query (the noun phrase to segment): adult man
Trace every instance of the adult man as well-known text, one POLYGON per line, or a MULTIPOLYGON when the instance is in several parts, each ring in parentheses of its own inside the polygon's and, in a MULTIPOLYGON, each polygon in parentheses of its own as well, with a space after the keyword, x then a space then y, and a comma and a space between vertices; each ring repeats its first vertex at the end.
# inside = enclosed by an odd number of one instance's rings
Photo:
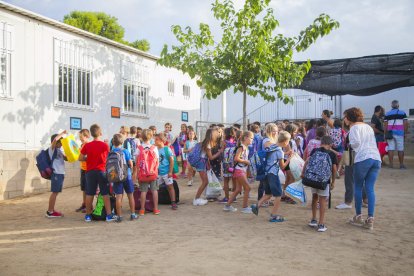
POLYGON ((392 109, 385 114, 384 123, 385 137, 387 138, 388 146, 388 153, 391 169, 393 166, 393 162, 394 152, 398 150, 398 157, 400 165, 400 169, 406 169, 403 163, 404 161, 404 140, 408 129, 408 125, 407 116, 405 112, 399 109, 399 103, 396 99, 391 103, 392 109))
POLYGON ((377 105, 374 110, 374 113, 371 119, 371 125, 374 131, 377 144, 379 142, 384 142, 384 126, 383 119, 385 111, 383 107, 379 105, 377 105))

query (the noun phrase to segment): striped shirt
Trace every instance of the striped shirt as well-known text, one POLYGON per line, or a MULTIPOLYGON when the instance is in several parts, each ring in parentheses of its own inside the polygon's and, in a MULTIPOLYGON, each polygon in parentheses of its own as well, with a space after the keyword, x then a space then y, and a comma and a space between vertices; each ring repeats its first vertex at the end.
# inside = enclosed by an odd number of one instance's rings
POLYGON ((400 136, 404 136, 404 121, 408 120, 407 119, 407 116, 405 112, 401 110, 397 109, 393 109, 391 110, 385 114, 384 122, 388 123, 387 129, 388 131, 392 130, 394 136, 395 135, 400 136))

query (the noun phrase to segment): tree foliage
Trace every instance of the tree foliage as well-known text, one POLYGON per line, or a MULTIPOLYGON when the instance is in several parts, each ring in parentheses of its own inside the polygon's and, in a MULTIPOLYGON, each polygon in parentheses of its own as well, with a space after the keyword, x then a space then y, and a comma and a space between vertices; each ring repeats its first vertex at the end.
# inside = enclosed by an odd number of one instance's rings
POLYGON ((124 40, 124 35, 125 31, 123 27, 119 24, 117 18, 102 12, 73 11, 69 14, 64 16, 63 22, 70 25, 92 33, 115 41, 135 48, 144 51, 149 51, 150 45, 148 41, 144 39, 131 42, 124 40))
POLYGON ((223 91, 233 88, 234 92, 242 92, 244 97, 243 106, 244 128, 246 124, 246 94, 253 96, 259 95, 268 101, 275 101, 278 97, 285 103, 293 102, 292 98, 283 93, 283 89, 295 87, 301 84, 303 78, 311 68, 310 60, 299 65, 293 61, 293 52, 302 52, 309 48, 318 38, 328 34, 334 29, 339 27, 339 23, 325 14, 321 14, 313 23, 294 37, 288 37, 277 33, 278 21, 273 15, 273 11, 269 6, 270 0, 245 0, 245 4, 240 10, 236 11, 232 0, 216 0, 212 6, 213 15, 219 21, 222 32, 222 36, 219 41, 215 41, 209 26, 203 23, 199 24, 199 32, 195 32, 189 27, 183 28, 178 25, 173 25, 172 30, 179 44, 172 46, 170 50, 166 44, 157 63, 169 67, 174 67, 188 74, 193 78, 197 77, 197 84, 206 90, 205 96, 209 99, 218 97, 223 91))

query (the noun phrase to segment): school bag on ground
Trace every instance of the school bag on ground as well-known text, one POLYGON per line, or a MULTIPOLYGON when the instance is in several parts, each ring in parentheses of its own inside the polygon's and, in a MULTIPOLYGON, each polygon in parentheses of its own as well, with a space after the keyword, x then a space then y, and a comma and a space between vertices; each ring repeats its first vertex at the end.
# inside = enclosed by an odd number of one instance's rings
MULTIPOLYGON (((102 221, 106 220, 106 215, 107 215, 104 202, 103 197, 100 193, 97 198, 97 201, 94 209, 91 215, 93 221, 94 220, 98 221, 102 221)), ((116 213, 116 200, 114 195, 110 195, 110 199, 111 209, 112 213, 116 213)))
POLYGON ((155 146, 148 147, 144 148, 143 146, 139 146, 139 155, 137 159, 137 165, 139 169, 138 176, 139 183, 140 182, 149 182, 157 180, 158 176, 158 171, 159 161, 155 152, 155 146))
POLYGON ((111 151, 108 155, 106 162, 106 172, 107 180, 112 183, 122 182, 126 180, 128 175, 128 168, 123 150, 122 149, 118 151, 111 151))
MULTIPOLYGON (((145 205, 145 211, 150 212, 152 212, 154 209, 154 205, 152 191, 150 190, 149 189, 146 195, 145 205)), ((141 193, 139 189, 140 188, 136 188, 133 194, 135 203, 135 210, 140 210, 141 208, 141 193)))
POLYGON ((307 165, 305 170, 304 177, 302 181, 303 185, 307 186, 321 190, 325 190, 327 185, 330 181, 331 176, 332 172, 332 161, 330 157, 328 152, 317 149, 310 157, 307 165))
POLYGON ((42 178, 50 180, 52 175, 53 171, 52 165, 54 160, 57 156, 57 151, 56 149, 53 151, 52 158, 50 158, 49 153, 49 149, 45 149, 47 150, 42 150, 36 157, 36 165, 39 171, 42 178))
POLYGON ((199 167, 203 161, 203 158, 201 157, 202 151, 201 143, 196 143, 191 152, 188 153, 187 160, 193 168, 194 167, 199 167))
MULTIPOLYGON (((173 173, 175 174, 179 172, 179 168, 177 159, 175 155, 173 154, 174 163, 173 168, 173 173)), ((168 148, 169 147, 164 147, 165 155, 168 160, 172 156, 169 153, 168 148)))
MULTIPOLYGON (((171 199, 169 194, 167 185, 164 183, 159 186, 158 195, 158 203, 167 205, 171 204, 171 199)), ((179 193, 180 193, 177 181, 173 180, 173 184, 172 184, 174 188, 176 197, 176 203, 180 202, 179 201, 179 193)))

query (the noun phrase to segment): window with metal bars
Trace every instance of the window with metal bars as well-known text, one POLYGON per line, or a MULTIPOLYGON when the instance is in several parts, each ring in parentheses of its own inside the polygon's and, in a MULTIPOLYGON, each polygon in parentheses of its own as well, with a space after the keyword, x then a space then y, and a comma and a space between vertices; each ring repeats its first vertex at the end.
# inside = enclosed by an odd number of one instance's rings
POLYGON ((147 116, 148 112, 149 83, 149 74, 146 66, 139 63, 135 63, 127 60, 122 60, 121 64, 122 84, 122 110, 123 114, 135 116, 147 116))
POLYGON ((174 80, 169 80, 168 83, 168 93, 170 96, 174 96, 175 89, 175 85, 174 80))
POLYGON ((190 86, 188 85, 183 85, 183 93, 184 99, 189 99, 190 97, 190 86))
POLYGON ((0 98, 11 98, 12 94, 11 93, 11 73, 12 51, 12 26, 4 22, 0 22, 0 98))

